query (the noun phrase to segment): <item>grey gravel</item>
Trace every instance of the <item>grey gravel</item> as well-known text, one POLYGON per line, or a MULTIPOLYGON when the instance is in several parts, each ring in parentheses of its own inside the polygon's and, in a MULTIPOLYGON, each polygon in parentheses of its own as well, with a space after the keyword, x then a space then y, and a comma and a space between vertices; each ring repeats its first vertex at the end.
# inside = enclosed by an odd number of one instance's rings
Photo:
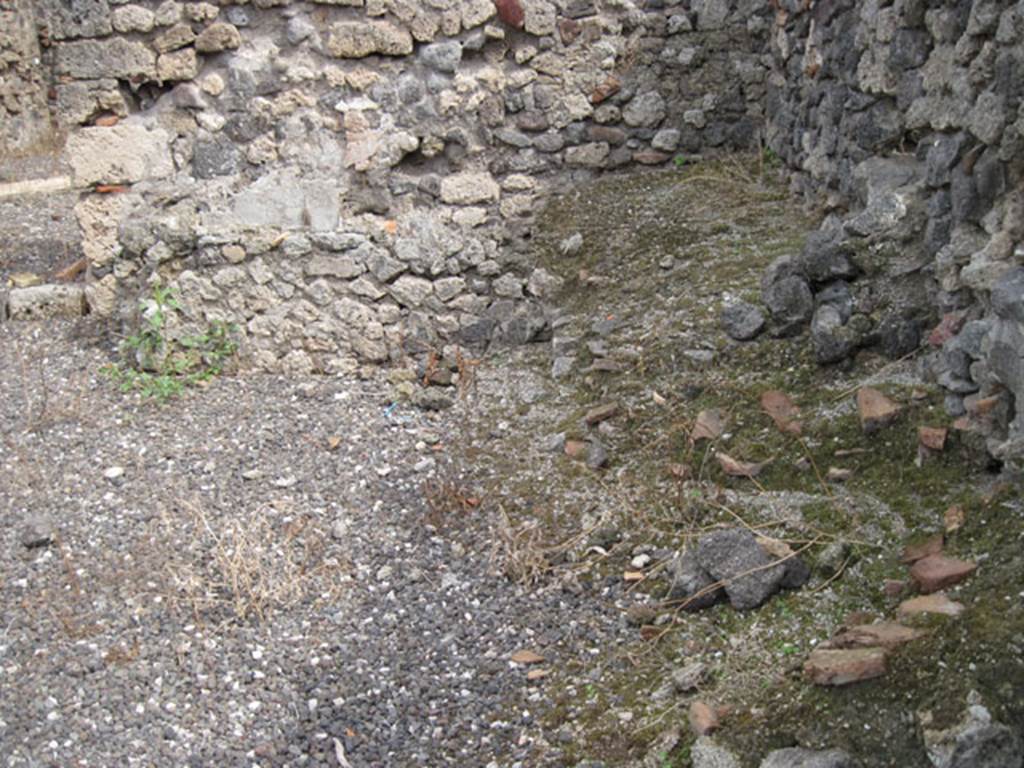
POLYGON ((703 736, 697 739, 692 749, 692 768, 740 768, 740 762, 731 752, 717 744, 711 737, 703 736))
POLYGON ((673 602, 681 602, 688 611, 701 610, 715 604, 725 597, 724 590, 719 587, 698 596, 716 581, 703 569, 692 551, 678 554, 669 564, 668 571, 670 582, 667 599, 673 602))
POLYGON ((23 545, 29 549, 47 546, 52 543, 55 531, 54 520, 48 513, 28 513, 25 519, 22 541, 23 545))
POLYGON ((602 443, 595 440, 590 442, 587 449, 586 460, 587 466, 592 469, 599 469, 607 465, 610 459, 608 451, 602 443))
POLYGON ((441 392, 451 408, 440 413, 394 402, 384 378, 229 376, 161 406, 121 393, 98 372, 110 362, 110 343, 86 324, 61 322, 0 325, 0 414, 2 422, 0 571, 5 585, 0 600, 0 733, 7 766, 72 765, 335 766, 339 747, 352 766, 544 765, 558 756, 537 740, 536 717, 546 697, 508 657, 518 649, 531 648, 556 665, 623 631, 603 601, 570 591, 530 588, 511 582, 492 565, 489 520, 467 508, 432 511, 424 483, 447 478, 465 409, 452 392, 441 392), (238 523, 268 535, 268 561, 274 568, 280 551, 299 552, 312 573, 296 596, 240 620, 229 603, 195 602, 174 579, 186 565, 208 580, 215 550, 211 532, 229 542, 238 523))
POLYGON ((671 680, 676 690, 681 693, 687 693, 695 690, 700 686, 707 676, 707 668, 705 664, 701 662, 695 662, 681 669, 673 671, 671 675, 671 680))

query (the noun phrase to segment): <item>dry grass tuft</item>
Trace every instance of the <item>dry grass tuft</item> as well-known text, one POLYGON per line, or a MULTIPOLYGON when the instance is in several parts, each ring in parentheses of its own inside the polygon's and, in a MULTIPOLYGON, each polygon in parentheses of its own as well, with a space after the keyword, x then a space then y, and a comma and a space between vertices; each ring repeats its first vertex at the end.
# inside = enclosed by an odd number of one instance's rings
POLYGON ((427 522, 438 528, 444 527, 477 509, 481 504, 481 497, 477 494, 462 480, 458 471, 446 465, 439 472, 437 477, 424 481, 421 487, 421 492, 427 508, 427 522))
POLYGON ((536 520, 529 520, 518 524, 514 524, 503 506, 499 505, 494 515, 494 521, 492 525, 492 549, 490 559, 492 568, 513 581, 524 584, 535 584, 552 571, 553 565, 550 559, 550 549, 545 543, 541 523, 536 520))
POLYGON ((575 562, 571 555, 593 532, 597 526, 581 530, 568 538, 556 539, 547 531, 543 522, 535 518, 515 523, 502 504, 498 504, 492 516, 490 561, 493 569, 513 581, 524 584, 535 584, 557 572, 586 570, 589 566, 575 562))
POLYGON ((186 607, 198 618, 218 616, 224 613, 240 621, 265 621, 276 613, 310 600, 336 600, 344 586, 349 569, 346 564, 326 553, 330 535, 308 516, 290 519, 265 506, 220 519, 211 518, 198 500, 178 500, 173 512, 165 511, 157 522, 150 542, 156 549, 164 549, 162 567, 168 577, 169 597, 174 604, 186 607), (184 530, 188 544, 184 547, 174 546, 184 530))

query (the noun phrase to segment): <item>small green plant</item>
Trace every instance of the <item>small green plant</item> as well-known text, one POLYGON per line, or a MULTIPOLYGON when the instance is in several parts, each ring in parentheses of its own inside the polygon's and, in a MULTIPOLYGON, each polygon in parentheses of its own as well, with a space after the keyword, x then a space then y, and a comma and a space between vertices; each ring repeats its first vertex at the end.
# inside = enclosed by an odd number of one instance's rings
POLYGON ((764 147, 762 154, 762 160, 764 168, 773 169, 777 169, 781 167, 782 163, 781 159, 777 153, 769 147, 764 147))
POLYGON ((792 610, 785 600, 778 600, 778 614, 781 618, 788 619, 792 618, 793 614, 792 610))
POLYGON ((123 392, 137 391, 145 398, 162 402, 181 395, 186 387, 197 386, 222 373, 226 365, 237 353, 238 345, 234 338, 236 327, 221 321, 212 322, 204 332, 175 339, 168 334, 168 313, 181 309, 172 288, 155 284, 151 296, 141 300, 139 306, 141 318, 138 330, 124 339, 121 350, 124 361, 108 366, 102 370, 107 376, 118 383, 123 392))
POLYGON ((686 745, 679 749, 673 750, 674 753, 664 750, 659 753, 659 768, 681 768, 690 765, 690 755, 691 749, 690 745, 686 745))
POLYGON ((685 155, 681 154, 678 154, 673 157, 673 164, 678 168, 682 168, 691 162, 689 158, 685 155))

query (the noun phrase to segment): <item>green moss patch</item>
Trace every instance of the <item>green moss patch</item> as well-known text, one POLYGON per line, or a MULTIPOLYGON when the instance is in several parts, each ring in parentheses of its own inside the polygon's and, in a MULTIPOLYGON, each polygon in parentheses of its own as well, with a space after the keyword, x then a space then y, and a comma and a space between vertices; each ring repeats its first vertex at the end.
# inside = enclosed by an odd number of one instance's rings
MULTIPOLYGON (((633 640, 561 668, 544 682, 548 705, 542 716, 545 729, 558 734, 566 765, 595 758, 610 766, 635 764, 669 727, 687 734, 686 711, 693 696, 655 696, 672 670, 700 659, 712 673, 699 697, 731 708, 720 736, 751 762, 771 749, 794 744, 847 747, 866 765, 926 765, 914 713, 928 709, 939 723, 958 720, 969 690, 979 690, 998 718, 1019 723, 1024 715, 1024 673, 1019 645, 1024 634, 1024 560, 1018 553, 1024 532, 1021 510, 1012 493, 991 497, 992 478, 954 430, 943 453, 918 460, 918 426, 949 427, 939 392, 915 381, 913 359, 896 364, 864 354, 851 369, 817 366, 805 338, 731 342, 718 327, 718 311, 726 296, 758 302, 760 273, 774 257, 799 250, 815 221, 796 206, 781 186, 757 175, 749 163, 736 161, 598 180, 553 199, 537 224, 535 261, 565 279, 558 336, 578 338, 575 371, 518 414, 516 437, 475 457, 513 525, 538 525, 544 542, 568 542, 551 574, 572 573, 596 594, 601 585, 619 584, 635 551, 676 551, 718 525, 746 525, 762 535, 785 540, 812 564, 835 542, 844 544, 840 574, 818 571, 806 589, 778 595, 757 611, 738 612, 725 605, 695 614, 679 614, 661 602, 668 581, 655 570, 645 581, 621 590, 621 599, 655 607, 660 623, 631 629, 633 640), (971 607, 961 618, 926 622, 930 635, 893 656, 889 676, 835 691, 808 685, 800 672, 806 655, 855 611, 892 619, 900 598, 885 596, 883 582, 907 578, 899 557, 904 542, 942 530, 944 510, 956 503, 965 509, 968 523, 947 541, 948 553, 982 561, 978 572, 956 595, 971 607), (904 406, 898 421, 878 433, 863 433, 853 395, 867 381, 904 406), (558 431, 576 439, 598 439, 609 448, 610 466, 597 472, 566 456, 538 451, 537 441, 558 431), (760 396, 768 389, 783 390, 801 409, 802 435, 783 434, 760 407, 760 396), (724 414, 724 433, 715 440, 692 442, 690 433, 701 411, 714 408, 724 414), (604 432, 582 423, 588 408, 613 400, 621 407, 604 432), (739 461, 765 464, 754 479, 727 475, 716 456, 721 451, 739 461), (587 549, 595 526, 613 526, 623 538, 597 555, 587 549), (597 342, 621 365, 617 373, 587 370, 596 357, 586 343, 597 342), (578 232, 584 239, 578 254, 563 254, 560 243, 578 232), (830 468, 850 471, 842 482, 828 479, 830 468)), ((552 363, 549 349, 515 353, 515 363, 540 378, 552 363)), ((691 737, 656 757, 666 766, 688 766, 691 737)))

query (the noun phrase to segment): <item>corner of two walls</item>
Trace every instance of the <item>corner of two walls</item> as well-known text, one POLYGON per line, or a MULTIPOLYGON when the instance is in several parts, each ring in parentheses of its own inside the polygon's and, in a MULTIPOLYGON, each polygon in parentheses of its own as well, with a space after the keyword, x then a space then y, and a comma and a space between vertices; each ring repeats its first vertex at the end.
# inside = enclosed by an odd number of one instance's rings
POLYGON ((1024 454, 1024 205, 1023 192, 1024 7, 1008 0, 870 0, 425 0, 256 0, 252 3, 8 0, 1 13, 3 148, 20 152, 67 134, 64 155, 81 198, 76 211, 90 265, 89 305, 101 315, 130 311, 155 276, 178 286, 188 323, 227 320, 244 328, 251 363, 270 370, 338 370, 448 345, 527 341, 544 333, 551 276, 531 268, 527 254, 532 214, 548 191, 608 170, 665 163, 682 154, 767 144, 794 172, 794 187, 830 212, 803 252, 774 263, 764 278, 764 299, 781 334, 808 328, 819 361, 836 362, 872 346, 896 357, 930 344, 929 368, 948 393, 947 410, 1000 457, 1024 454))
POLYGON ((93 312, 109 315, 131 312, 154 278, 175 285, 186 325, 226 320, 244 329, 249 362, 266 370, 335 371, 457 345, 527 342, 544 334, 549 320, 544 302, 556 280, 527 259, 531 217, 547 190, 612 169, 667 164, 678 154, 748 147, 758 142, 768 61, 761 52, 771 19, 767 7, 750 0, 655 1, 607 0, 332 0, 328 2, 257 1, 250 3, 87 1, 43 0, 56 120, 68 133, 64 154, 82 196, 76 210, 91 271, 87 294, 93 312))

